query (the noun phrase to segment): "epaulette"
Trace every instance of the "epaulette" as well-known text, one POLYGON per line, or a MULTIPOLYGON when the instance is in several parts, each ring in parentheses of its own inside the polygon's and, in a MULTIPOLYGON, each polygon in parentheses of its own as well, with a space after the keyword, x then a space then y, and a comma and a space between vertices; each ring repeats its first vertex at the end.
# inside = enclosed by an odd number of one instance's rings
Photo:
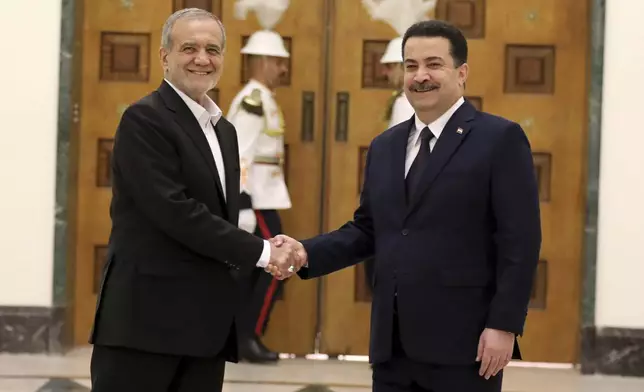
POLYGON ((248 112, 259 116, 263 116, 264 114, 263 106, 261 98, 261 92, 258 88, 254 88, 251 93, 243 98, 241 102, 241 106, 244 110, 248 112))
POLYGON ((396 100, 403 93, 403 89, 394 91, 388 100, 384 118, 385 121, 390 121, 391 118, 393 113, 393 107, 396 100))

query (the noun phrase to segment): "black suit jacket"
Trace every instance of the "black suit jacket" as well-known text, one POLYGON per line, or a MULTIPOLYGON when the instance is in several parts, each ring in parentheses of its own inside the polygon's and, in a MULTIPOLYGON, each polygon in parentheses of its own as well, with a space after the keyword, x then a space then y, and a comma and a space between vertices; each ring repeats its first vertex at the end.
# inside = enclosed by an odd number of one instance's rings
POLYGON ((113 182, 113 197, 111 207, 112 228, 103 280, 98 298, 94 328, 89 343, 133 348, 150 352, 197 356, 213 356, 223 352, 227 359, 234 361, 238 358, 235 337, 231 336, 238 296, 235 274, 253 271, 263 249, 262 239, 237 228, 239 205, 239 163, 237 139, 234 127, 222 117, 215 128, 223 156, 226 181, 226 199, 207 139, 192 112, 171 86, 164 81, 158 89, 131 106, 124 113, 115 135, 112 164, 113 182))
MULTIPOLYGON (((440 364, 471 364, 475 361, 480 333, 487 327, 522 334, 534 273, 539 256, 541 240, 538 192, 529 142, 519 125, 508 120, 478 111, 466 100, 448 122, 436 144, 422 175, 422 183, 408 205, 405 200, 404 169, 408 134, 413 124, 413 118, 388 130, 373 140, 368 151, 364 184, 360 204, 352 220, 339 229, 303 242, 309 257, 309 266, 299 271, 302 278, 318 277, 352 265, 375 254, 375 269, 371 324, 371 362, 386 362, 390 357, 395 292, 397 296, 401 340, 405 351, 412 360, 440 364)), ((515 344, 515 357, 521 357, 515 344)))

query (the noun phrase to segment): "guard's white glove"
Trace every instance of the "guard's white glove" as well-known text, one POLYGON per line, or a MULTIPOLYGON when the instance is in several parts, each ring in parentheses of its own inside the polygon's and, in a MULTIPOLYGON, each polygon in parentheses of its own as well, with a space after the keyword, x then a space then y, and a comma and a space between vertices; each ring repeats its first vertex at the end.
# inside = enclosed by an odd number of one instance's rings
POLYGON ((256 228, 257 224, 256 216, 254 210, 250 209, 244 209, 240 211, 239 216, 238 227, 241 229, 250 233, 254 233, 256 228))

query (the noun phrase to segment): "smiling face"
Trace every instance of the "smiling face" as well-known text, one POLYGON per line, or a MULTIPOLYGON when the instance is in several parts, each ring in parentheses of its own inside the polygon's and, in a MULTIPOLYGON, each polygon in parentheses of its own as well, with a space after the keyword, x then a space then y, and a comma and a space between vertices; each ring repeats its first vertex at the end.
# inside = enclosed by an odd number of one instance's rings
POLYGON ((223 32, 216 20, 205 18, 184 18, 176 21, 171 33, 171 48, 160 48, 160 56, 166 79, 176 87, 197 102, 200 103, 208 91, 215 87, 221 75, 223 68, 223 32))
POLYGON ((464 85, 468 74, 468 67, 467 63, 456 65, 451 52, 450 41, 442 37, 430 37, 417 36, 408 38, 404 47, 404 89, 408 99, 421 119, 427 123, 432 122, 451 107, 463 94, 464 85))

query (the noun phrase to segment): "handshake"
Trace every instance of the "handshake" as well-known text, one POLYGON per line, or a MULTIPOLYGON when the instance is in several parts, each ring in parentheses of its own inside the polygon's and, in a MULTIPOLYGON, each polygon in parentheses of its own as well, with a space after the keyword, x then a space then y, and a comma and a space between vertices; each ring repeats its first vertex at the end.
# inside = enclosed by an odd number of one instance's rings
POLYGON ((308 263, 308 259, 306 251, 301 243, 290 237, 283 235, 278 235, 270 239, 271 251, 270 261, 264 270, 280 280, 287 279, 308 263))

